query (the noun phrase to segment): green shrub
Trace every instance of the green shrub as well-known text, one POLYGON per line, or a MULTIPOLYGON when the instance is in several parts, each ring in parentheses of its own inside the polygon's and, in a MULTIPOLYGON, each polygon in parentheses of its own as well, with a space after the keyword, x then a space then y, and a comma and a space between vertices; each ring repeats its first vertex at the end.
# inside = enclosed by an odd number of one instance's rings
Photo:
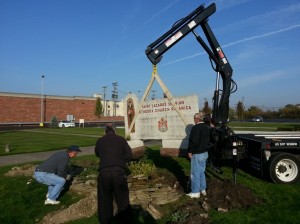
POLYGON ((51 119, 50 124, 50 128, 57 128, 58 126, 58 121, 56 117, 57 116, 53 116, 51 119))
POLYGON ((138 161, 133 161, 129 162, 128 167, 129 165, 129 169, 132 175, 138 175, 143 174, 145 176, 150 176, 155 167, 153 163, 148 162, 140 160, 138 161))
POLYGON ((99 167, 98 162, 94 161, 86 160, 87 161, 72 160, 70 164, 69 171, 72 174, 82 181, 85 181, 91 178, 93 179, 98 175, 99 167))
POLYGON ((175 211, 177 212, 172 213, 171 218, 172 221, 175 222, 183 223, 189 215, 188 213, 180 211, 175 211))

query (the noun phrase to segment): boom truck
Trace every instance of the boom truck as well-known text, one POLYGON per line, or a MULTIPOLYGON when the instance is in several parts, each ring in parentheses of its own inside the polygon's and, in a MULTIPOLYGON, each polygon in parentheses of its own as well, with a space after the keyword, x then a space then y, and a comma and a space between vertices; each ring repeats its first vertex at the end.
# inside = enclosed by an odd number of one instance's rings
POLYGON ((179 20, 164 34, 146 48, 145 53, 148 58, 155 67, 161 61, 163 54, 175 45, 188 34, 192 33, 198 42, 207 53, 212 67, 216 74, 216 81, 215 90, 213 96, 213 108, 212 119, 215 125, 214 136, 214 148, 213 152, 210 156, 213 163, 212 167, 217 171, 221 173, 222 171, 218 168, 220 163, 225 160, 232 160, 232 165, 234 182, 236 182, 236 175, 239 164, 246 165, 254 172, 264 177, 270 177, 273 182, 278 183, 294 183, 299 181, 300 177, 299 173, 300 165, 300 134, 269 134, 265 135, 251 134, 237 134, 227 126, 229 114, 229 99, 231 94, 237 90, 237 86, 232 77, 233 70, 220 45, 217 40, 208 23, 208 19, 216 10, 216 4, 212 3, 207 7, 203 4, 198 7, 187 16, 179 20), (207 44, 196 31, 197 27, 201 27, 207 40, 207 44), (222 80, 222 89, 219 87, 222 80))

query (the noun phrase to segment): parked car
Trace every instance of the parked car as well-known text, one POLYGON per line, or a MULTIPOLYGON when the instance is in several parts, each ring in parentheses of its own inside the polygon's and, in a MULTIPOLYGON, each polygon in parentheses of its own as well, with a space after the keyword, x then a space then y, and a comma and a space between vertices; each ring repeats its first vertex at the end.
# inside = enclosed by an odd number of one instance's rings
POLYGON ((255 116, 252 120, 254 122, 263 122, 263 117, 259 116, 255 116))
POLYGON ((61 121, 58 123, 58 127, 62 128, 69 127, 75 127, 75 123, 71 121, 61 121))

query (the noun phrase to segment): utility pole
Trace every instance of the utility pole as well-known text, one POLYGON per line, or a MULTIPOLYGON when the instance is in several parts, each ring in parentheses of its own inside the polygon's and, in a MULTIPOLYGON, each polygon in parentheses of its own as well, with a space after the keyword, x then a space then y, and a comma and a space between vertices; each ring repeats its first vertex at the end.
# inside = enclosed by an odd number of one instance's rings
POLYGON ((44 81, 45 75, 42 75, 41 78, 42 78, 42 82, 41 95, 41 116, 40 123, 40 127, 43 127, 44 126, 43 117, 44 116, 43 111, 44 104, 43 101, 44 95, 43 97, 44 93, 43 94, 44 90, 44 81))
POLYGON ((107 102, 106 104, 106 90, 107 86, 103 86, 102 89, 103 87, 103 100, 104 106, 103 104, 104 108, 104 112, 103 114, 105 117, 107 113, 106 110, 107 104, 106 106, 107 102))
POLYGON ((119 83, 116 82, 112 83, 113 87, 113 91, 111 92, 113 92, 112 96, 113 102, 113 116, 116 116, 116 101, 118 98, 118 93, 117 88, 118 84, 119 83))
POLYGON ((155 98, 155 94, 156 90, 152 90, 152 100, 156 99, 155 98))

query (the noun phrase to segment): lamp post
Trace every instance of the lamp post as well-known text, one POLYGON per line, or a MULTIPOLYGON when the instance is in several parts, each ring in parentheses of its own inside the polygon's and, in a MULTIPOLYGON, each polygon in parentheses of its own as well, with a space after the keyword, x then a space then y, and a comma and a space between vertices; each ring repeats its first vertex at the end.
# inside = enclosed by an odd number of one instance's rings
POLYGON ((40 127, 43 127, 44 126, 43 117, 43 93, 44 83, 43 83, 45 76, 43 75, 40 77, 42 78, 42 82, 41 95, 41 116, 40 123, 40 127))
POLYGON ((107 116, 111 115, 109 113, 108 115, 107 108, 109 104, 109 100, 106 100, 105 108, 105 112, 106 116, 107 116))
POLYGON ((107 86, 104 86, 102 87, 104 91, 103 95, 103 99, 104 105, 103 115, 106 116, 106 90, 107 86))

